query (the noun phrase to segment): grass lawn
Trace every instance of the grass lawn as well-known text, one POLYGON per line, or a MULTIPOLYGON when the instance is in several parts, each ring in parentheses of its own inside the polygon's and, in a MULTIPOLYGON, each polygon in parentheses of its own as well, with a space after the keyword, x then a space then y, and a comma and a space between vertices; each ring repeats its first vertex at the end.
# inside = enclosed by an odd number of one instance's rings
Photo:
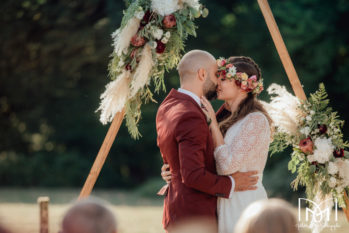
MULTIPOLYGON (((51 200, 49 208, 50 233, 58 233, 60 223, 65 212, 70 207, 70 203, 78 196, 79 190, 57 190, 35 189, 0 189, 0 221, 16 233, 26 232, 27 233, 39 233, 39 211, 36 202, 38 196, 49 196, 51 200)), ((144 198, 135 193, 119 191, 112 191, 98 190, 93 193, 94 196, 99 197, 111 203, 110 207, 117 217, 120 233, 150 233, 163 232, 161 221, 162 217, 162 198, 144 198)), ((349 232, 349 223, 347 222, 343 213, 339 212, 339 219, 338 224, 340 227, 332 231, 326 228, 323 233, 337 232, 338 233, 345 233, 349 232)), ((311 232, 308 230, 302 230, 302 232, 311 232)), ((296 207, 294 212, 297 213, 296 207)))

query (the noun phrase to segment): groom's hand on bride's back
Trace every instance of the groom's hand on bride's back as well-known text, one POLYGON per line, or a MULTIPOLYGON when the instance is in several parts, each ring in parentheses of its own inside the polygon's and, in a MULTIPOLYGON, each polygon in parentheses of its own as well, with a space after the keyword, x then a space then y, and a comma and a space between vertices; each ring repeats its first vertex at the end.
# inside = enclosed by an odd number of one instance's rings
POLYGON ((237 172, 232 174, 231 176, 234 180, 235 184, 234 192, 237 192, 251 190, 255 190, 257 189, 256 185, 258 181, 259 176, 255 176, 259 173, 256 171, 250 171, 248 172, 237 172))

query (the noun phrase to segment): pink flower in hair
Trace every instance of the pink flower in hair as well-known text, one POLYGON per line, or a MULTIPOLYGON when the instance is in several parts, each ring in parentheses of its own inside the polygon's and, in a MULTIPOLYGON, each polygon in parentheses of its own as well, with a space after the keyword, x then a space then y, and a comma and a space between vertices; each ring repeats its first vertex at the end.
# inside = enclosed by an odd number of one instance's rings
POLYGON ((256 75, 254 75, 250 77, 249 80, 256 81, 257 81, 257 79, 256 75))

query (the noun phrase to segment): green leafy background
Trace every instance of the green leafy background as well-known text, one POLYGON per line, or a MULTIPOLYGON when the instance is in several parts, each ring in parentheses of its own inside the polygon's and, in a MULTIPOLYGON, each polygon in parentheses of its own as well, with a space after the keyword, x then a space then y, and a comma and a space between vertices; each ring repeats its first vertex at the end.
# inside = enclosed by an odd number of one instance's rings
MULTIPOLYGON (((0 158, 0 185, 7 186, 36 187, 40 186, 51 187, 81 187, 109 127, 101 125, 95 112, 98 107, 100 95, 109 81, 107 68, 112 50, 110 34, 120 25, 125 2, 118 0, 2 0, 0 4, 0 158)), ((347 75, 349 71, 349 32, 346 27, 349 20, 349 2, 345 0, 328 1, 324 0, 269 0, 270 4, 305 90, 307 94, 315 91, 321 81, 325 83, 332 106, 344 120, 348 120, 349 82, 347 75)), ((197 38, 190 37, 185 50, 196 49, 206 50, 217 56, 245 55, 252 57, 261 67, 266 87, 275 82, 291 88, 257 3, 252 0, 222 0, 210 1, 206 0, 201 2, 211 11, 206 19, 197 19, 197 38)), ((131 139, 125 126, 122 126, 97 183, 97 187, 112 188, 134 188, 148 181, 153 184, 154 178, 160 185, 159 176, 162 162, 156 143, 155 117, 158 106, 167 94, 154 95, 159 104, 151 103, 142 107, 142 118, 140 122, 140 132, 144 136, 137 141, 131 139)), ((290 150, 271 157, 268 161, 264 177, 264 183, 270 196, 282 196, 289 199, 295 199, 300 195, 291 191, 290 183, 294 177, 288 172, 287 165, 290 158, 290 150)), ((174 70, 166 74, 167 92, 179 85, 178 76, 174 70)), ((344 127, 344 134, 349 136, 349 127, 347 123, 344 127)), ((267 95, 263 92, 261 99, 267 100, 267 95)), ((213 104, 217 108, 221 103, 217 101, 213 104)))

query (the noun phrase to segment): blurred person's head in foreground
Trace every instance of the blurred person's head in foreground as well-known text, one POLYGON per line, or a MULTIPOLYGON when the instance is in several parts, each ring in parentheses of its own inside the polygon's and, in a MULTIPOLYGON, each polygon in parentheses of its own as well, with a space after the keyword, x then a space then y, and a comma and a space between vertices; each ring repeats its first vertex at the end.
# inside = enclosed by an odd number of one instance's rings
POLYGON ((1 225, 1 222, 0 225, 0 233, 10 233, 10 231, 5 228, 1 225))
POLYGON ((214 219, 207 217, 192 217, 185 220, 180 221, 169 228, 167 232, 170 233, 217 233, 218 228, 216 219, 214 219))
POLYGON ((296 225, 296 218, 292 210, 292 206, 285 201, 280 199, 272 198, 273 199, 257 201, 251 204, 245 209, 238 222, 235 228, 235 233, 298 233, 298 229, 296 225))
POLYGON ((67 212, 64 217, 62 223, 62 229, 59 233, 116 233, 116 221, 114 216, 112 212, 107 208, 105 203, 100 200, 94 198, 90 198, 80 201, 76 202, 67 212))

